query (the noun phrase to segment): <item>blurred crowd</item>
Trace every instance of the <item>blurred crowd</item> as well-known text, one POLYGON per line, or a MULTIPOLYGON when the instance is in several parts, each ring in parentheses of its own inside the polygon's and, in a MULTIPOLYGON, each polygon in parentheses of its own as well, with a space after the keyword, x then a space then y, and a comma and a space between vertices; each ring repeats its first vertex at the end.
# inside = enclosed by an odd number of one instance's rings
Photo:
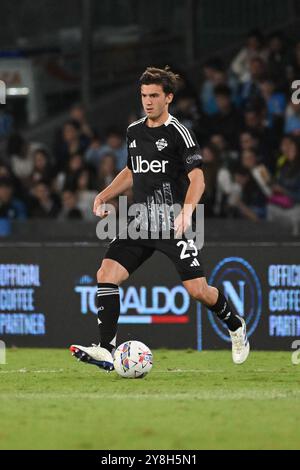
POLYGON ((297 91, 291 87, 293 82, 300 79, 300 42, 292 42, 280 32, 276 32, 265 38, 259 31, 250 31, 244 45, 231 62, 225 64, 220 56, 212 58, 203 65, 201 87, 195 92, 191 92, 191 87, 185 85, 178 95, 174 107, 174 112, 183 123, 194 130, 202 147, 206 185, 206 192, 204 198, 206 216, 242 218, 258 221, 265 219, 296 224, 300 222, 300 104, 297 104, 297 91))
MULTIPOLYGON (((231 62, 224 62, 221 57, 213 57, 203 65, 197 86, 184 79, 170 110, 183 124, 194 131, 202 148, 206 186, 204 200, 206 217, 221 217, 244 218, 255 221, 264 220, 300 220, 300 105, 292 97, 292 82, 300 79, 300 41, 295 43, 280 32, 276 32, 265 38, 260 31, 253 31, 248 34, 244 45, 231 62)), ((0 119, 0 137, 5 143, 0 162, 0 217, 23 219, 28 218, 87 219, 93 217, 91 209, 95 195, 110 183, 119 171, 127 165, 127 150, 124 131, 113 128, 104 130, 95 128, 94 123, 89 122, 84 107, 77 103, 71 108, 69 118, 57 132, 51 150, 40 143, 28 142, 18 133, 11 131, 5 135, 5 121, 0 119)), ((128 123, 140 117, 140 113, 136 112, 128 118, 128 123)))
MULTIPOLYGON (((114 178, 127 164, 127 147, 124 134, 117 129, 112 128, 107 130, 103 136, 91 124, 88 120, 84 107, 76 103, 70 110, 69 117, 60 129, 56 131, 52 149, 40 143, 27 141, 18 133, 12 132, 6 139, 6 148, 0 162, 0 218, 24 219, 29 218, 54 218, 59 220, 72 219, 90 219, 94 217, 92 209, 95 196, 111 182, 114 178)), ((118 201, 112 201, 116 206, 118 201)))

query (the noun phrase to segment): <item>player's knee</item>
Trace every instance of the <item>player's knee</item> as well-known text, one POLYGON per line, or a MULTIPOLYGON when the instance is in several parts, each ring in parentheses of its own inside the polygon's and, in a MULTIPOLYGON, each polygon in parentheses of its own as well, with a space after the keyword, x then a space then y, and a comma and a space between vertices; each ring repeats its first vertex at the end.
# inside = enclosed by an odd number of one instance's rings
POLYGON ((101 266, 99 270, 97 272, 97 282, 100 283, 111 283, 112 281, 112 277, 111 273, 107 267, 103 266, 101 266))
POLYGON ((188 289, 189 293, 194 299, 199 301, 201 302, 205 302, 208 296, 208 286, 206 285, 200 284, 196 284, 188 289))
POLYGON ((110 263, 103 262, 100 268, 97 272, 97 282, 100 283, 110 283, 115 284, 119 286, 128 278, 128 274, 125 269, 121 269, 121 271, 119 267, 116 267, 110 263))

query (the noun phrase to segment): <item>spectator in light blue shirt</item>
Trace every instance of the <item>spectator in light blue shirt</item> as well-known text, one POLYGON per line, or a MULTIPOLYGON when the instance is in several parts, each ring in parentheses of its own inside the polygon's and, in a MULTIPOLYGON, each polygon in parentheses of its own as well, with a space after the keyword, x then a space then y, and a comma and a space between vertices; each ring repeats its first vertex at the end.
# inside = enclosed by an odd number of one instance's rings
POLYGON ((252 103, 261 96, 260 87, 260 82, 265 78, 266 72, 266 63, 262 58, 258 57, 253 57, 250 62, 250 74, 249 79, 243 85, 241 91, 241 98, 243 106, 246 106, 252 103))
POLYGON ((212 115, 216 114, 219 110, 215 94, 215 87, 222 85, 226 85, 230 88, 231 92, 231 100, 235 106, 240 106, 240 99, 239 86, 237 80, 232 76, 228 76, 221 60, 217 59, 212 59, 214 60, 207 61, 203 67, 203 71, 205 79, 202 85, 200 95, 200 99, 202 106, 203 111, 208 115, 212 115))
POLYGON ((100 138, 98 134, 94 133, 94 134, 91 140, 90 144, 85 153, 85 161, 90 165, 96 168, 101 160, 102 156, 102 152, 103 146, 101 142, 100 138))
POLYGON ((20 220, 25 220, 27 217, 27 213, 26 208, 22 201, 14 197, 14 189, 12 181, 8 178, 0 178, 0 219, 4 219, 9 220, 13 219, 20 220))
POLYGON ((276 91, 274 81, 271 79, 266 79, 261 81, 259 85, 261 94, 265 102, 267 110, 267 123, 268 127, 273 127, 275 120, 279 118, 283 118, 286 106, 286 99, 284 93, 276 91))
POLYGON ((126 166, 127 162, 127 146, 125 141, 122 137, 122 135, 119 131, 115 129, 108 130, 106 142, 101 148, 100 146, 96 149, 90 149, 86 154, 86 159, 88 163, 97 168, 100 162, 105 155, 110 154, 114 155, 116 160, 116 167, 118 172, 122 170, 126 166))
POLYGON ((300 136, 300 104, 296 104, 292 103, 288 108, 286 114, 285 124, 285 128, 284 130, 286 134, 292 134, 296 136, 300 136))
POLYGON ((11 115, 5 112, 1 111, 0 114, 0 139, 7 137, 11 132, 12 131, 13 123, 13 119, 11 115))

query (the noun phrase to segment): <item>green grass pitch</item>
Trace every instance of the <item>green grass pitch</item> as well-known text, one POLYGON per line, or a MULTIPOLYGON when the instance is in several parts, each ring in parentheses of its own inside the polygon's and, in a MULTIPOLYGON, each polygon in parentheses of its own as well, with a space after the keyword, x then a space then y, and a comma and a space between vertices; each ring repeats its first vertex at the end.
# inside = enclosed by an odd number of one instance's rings
POLYGON ((66 350, 11 349, 7 354, 7 364, 0 366, 0 449, 150 449, 300 449, 300 366, 292 366, 290 353, 270 352, 252 352, 248 362, 242 366, 234 366, 231 361, 231 351, 210 352, 154 350, 154 366, 151 373, 143 380, 122 379, 113 372, 109 374, 89 365, 76 362, 66 350))

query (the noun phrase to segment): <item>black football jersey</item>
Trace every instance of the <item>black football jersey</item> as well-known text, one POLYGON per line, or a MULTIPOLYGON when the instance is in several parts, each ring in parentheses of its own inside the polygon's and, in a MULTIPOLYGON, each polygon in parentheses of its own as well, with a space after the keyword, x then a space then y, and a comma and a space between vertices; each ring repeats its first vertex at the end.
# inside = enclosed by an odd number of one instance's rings
MULTIPOLYGON (((202 168, 202 157, 194 133, 181 124, 175 117, 170 114, 168 120, 161 126, 152 128, 147 126, 145 117, 131 124, 127 130, 127 139, 128 155, 127 166, 133 173, 133 193, 135 202, 147 206, 148 210, 148 222, 153 224, 154 229, 158 229, 158 220, 153 207, 168 206, 175 204, 183 205, 189 183, 188 173, 195 168, 202 168)), ((162 229, 160 221, 159 228, 162 229)))

